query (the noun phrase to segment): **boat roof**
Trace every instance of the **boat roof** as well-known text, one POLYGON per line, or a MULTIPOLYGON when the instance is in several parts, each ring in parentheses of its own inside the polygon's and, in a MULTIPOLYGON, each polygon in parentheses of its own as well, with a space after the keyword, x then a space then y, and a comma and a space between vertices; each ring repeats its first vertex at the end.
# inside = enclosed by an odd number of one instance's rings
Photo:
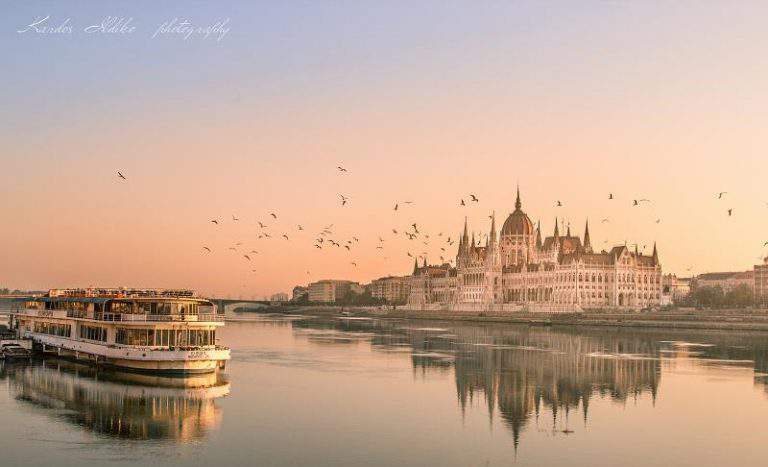
POLYGON ((178 301, 190 302, 211 303, 209 300, 197 297, 88 297, 84 296, 78 297, 66 296, 56 296, 54 297, 31 297, 28 301, 55 303, 64 302, 90 303, 103 304, 112 301, 148 301, 155 302, 178 301))

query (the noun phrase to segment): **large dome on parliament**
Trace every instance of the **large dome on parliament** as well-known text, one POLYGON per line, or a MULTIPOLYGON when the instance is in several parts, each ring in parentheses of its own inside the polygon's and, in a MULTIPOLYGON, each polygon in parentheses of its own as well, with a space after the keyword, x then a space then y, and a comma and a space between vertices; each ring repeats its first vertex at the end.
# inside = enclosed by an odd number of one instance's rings
POLYGON ((508 216, 504 223, 500 234, 501 236, 510 235, 534 235, 534 227, 532 222, 528 216, 522 211, 519 188, 517 192, 517 197, 515 205, 515 211, 508 216))

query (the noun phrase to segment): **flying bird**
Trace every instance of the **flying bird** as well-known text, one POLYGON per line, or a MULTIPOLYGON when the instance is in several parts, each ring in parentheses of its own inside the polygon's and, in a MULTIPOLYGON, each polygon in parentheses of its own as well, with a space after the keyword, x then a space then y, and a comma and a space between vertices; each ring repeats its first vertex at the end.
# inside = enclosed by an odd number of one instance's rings
POLYGON ((342 206, 346 205, 348 200, 348 198, 341 194, 339 194, 340 198, 341 198, 341 202, 342 206))
POLYGON ((639 206, 639 203, 646 202, 650 202, 650 200, 646 199, 636 199, 634 200, 633 201, 633 206, 639 206))
POLYGON ((316 244, 313 245, 318 249, 322 249, 322 247, 320 245, 316 244))
POLYGON ((470 194, 471 200, 471 201, 475 202, 479 202, 479 200, 474 194, 470 194))
POLYGON ((238 219, 235 215, 232 215, 232 220, 235 221, 239 221, 239 217, 238 219))
POLYGON ((210 254, 211 250, 209 247, 205 246, 201 247, 205 250, 207 250, 210 254))
POLYGON ((357 267, 357 263, 355 262, 351 262, 350 264, 356 267, 357 267))
POLYGON ((608 218, 603 218, 601 221, 601 223, 606 223, 610 221, 610 219, 608 218))
POLYGON ((281 236, 287 240, 289 240, 289 237, 285 234, 284 234, 281 236))
POLYGON ((251 261, 251 258, 247 255, 243 255, 243 257, 249 261, 251 261))
POLYGON ((359 239, 358 238, 353 236, 354 237, 352 237, 355 242, 359 242, 359 239))
POLYGON ((417 233, 418 235, 419 231, 417 227, 417 225, 418 224, 414 223, 410 225, 414 228, 415 233, 417 233))
POLYGON ((125 176, 119 171, 117 173, 118 177, 122 179, 123 180, 127 180, 125 176))
POLYGON ((608 199, 610 200, 614 199, 613 193, 609 193, 609 195, 608 199))
POLYGON ((351 249, 349 245, 344 245, 344 246, 347 250, 351 251, 351 249))
POLYGON ((277 215, 274 213, 270 213, 271 216, 275 219, 277 219, 277 215))
POLYGON ((556 207, 561 207, 563 206, 561 201, 559 200, 557 200, 556 205, 556 207))
POLYGON ((258 254, 258 251, 254 250, 252 250, 248 253, 258 254))
POLYGON ((261 221, 257 221, 260 228, 262 228, 262 229, 266 227, 261 221))
POLYGON ((464 199, 461 199, 460 201, 460 205, 462 206, 466 206, 464 199))
POLYGON ((722 199, 723 195, 727 194, 729 192, 719 192, 718 195, 718 199, 722 199))
POLYGON ((303 225, 298 225, 298 230, 302 231, 305 229, 301 226, 303 225))
POLYGON ((211 220, 211 223, 213 223, 217 225, 219 224, 218 220, 214 219, 215 220, 211 220))
POLYGON ((732 208, 727 210, 728 214, 728 216, 732 216, 733 209, 732 208))
POLYGON ((349 171, 345 168, 341 166, 337 166, 338 171, 341 172, 347 172, 349 171))
POLYGON ((394 209, 396 211, 398 210, 399 204, 395 204, 394 209))

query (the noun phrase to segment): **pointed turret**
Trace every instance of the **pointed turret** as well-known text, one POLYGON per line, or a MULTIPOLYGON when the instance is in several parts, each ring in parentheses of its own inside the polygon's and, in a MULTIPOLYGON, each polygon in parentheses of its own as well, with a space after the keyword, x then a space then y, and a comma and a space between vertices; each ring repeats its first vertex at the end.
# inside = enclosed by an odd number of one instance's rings
POLYGON ((419 269, 418 267, 418 263, 417 258, 414 258, 414 264, 413 275, 415 275, 417 274, 419 269))
POLYGON ((536 246, 537 250, 542 248, 542 244, 541 229, 540 221, 537 222, 536 239, 536 246))
POLYGON ((559 229, 558 220, 556 217, 555 222, 554 234, 553 235, 555 239, 559 238, 559 229))
POLYGON ((473 250, 476 246, 475 233, 473 232, 471 240, 471 247, 473 250))
POLYGON ((570 222, 567 225, 566 237, 570 238, 571 237, 570 222))
POLYGON ((588 220, 587 218, 585 226, 584 241, 584 248, 586 252, 590 253, 592 252, 591 241, 589 231, 589 227, 588 220))
POLYGON ((423 262, 423 267, 426 268, 428 266, 427 261, 427 259, 425 255, 423 262))
POLYGON ((489 234, 491 244, 495 244, 496 242, 496 238, 495 215, 495 211, 494 211, 491 217, 492 217, 491 227, 490 232, 490 236, 489 234))
POLYGON ((653 253, 652 255, 653 259, 653 263, 654 265, 658 265, 659 263, 657 247, 656 242, 654 242, 653 253))
POLYGON ((519 183, 517 186, 517 193, 516 198, 515 207, 517 211, 521 210, 521 205, 522 207, 520 195, 519 183))

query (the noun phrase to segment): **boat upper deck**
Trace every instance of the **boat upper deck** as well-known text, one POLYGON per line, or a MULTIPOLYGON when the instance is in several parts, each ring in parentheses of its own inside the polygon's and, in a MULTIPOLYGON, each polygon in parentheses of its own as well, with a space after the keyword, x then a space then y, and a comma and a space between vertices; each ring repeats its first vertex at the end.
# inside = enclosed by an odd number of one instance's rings
POLYGON ((26 301, 15 313, 21 315, 54 318, 67 318, 113 322, 224 322, 224 315, 217 313, 216 307, 211 301, 197 297, 190 290, 150 289, 53 289, 45 296, 32 298, 26 301))

